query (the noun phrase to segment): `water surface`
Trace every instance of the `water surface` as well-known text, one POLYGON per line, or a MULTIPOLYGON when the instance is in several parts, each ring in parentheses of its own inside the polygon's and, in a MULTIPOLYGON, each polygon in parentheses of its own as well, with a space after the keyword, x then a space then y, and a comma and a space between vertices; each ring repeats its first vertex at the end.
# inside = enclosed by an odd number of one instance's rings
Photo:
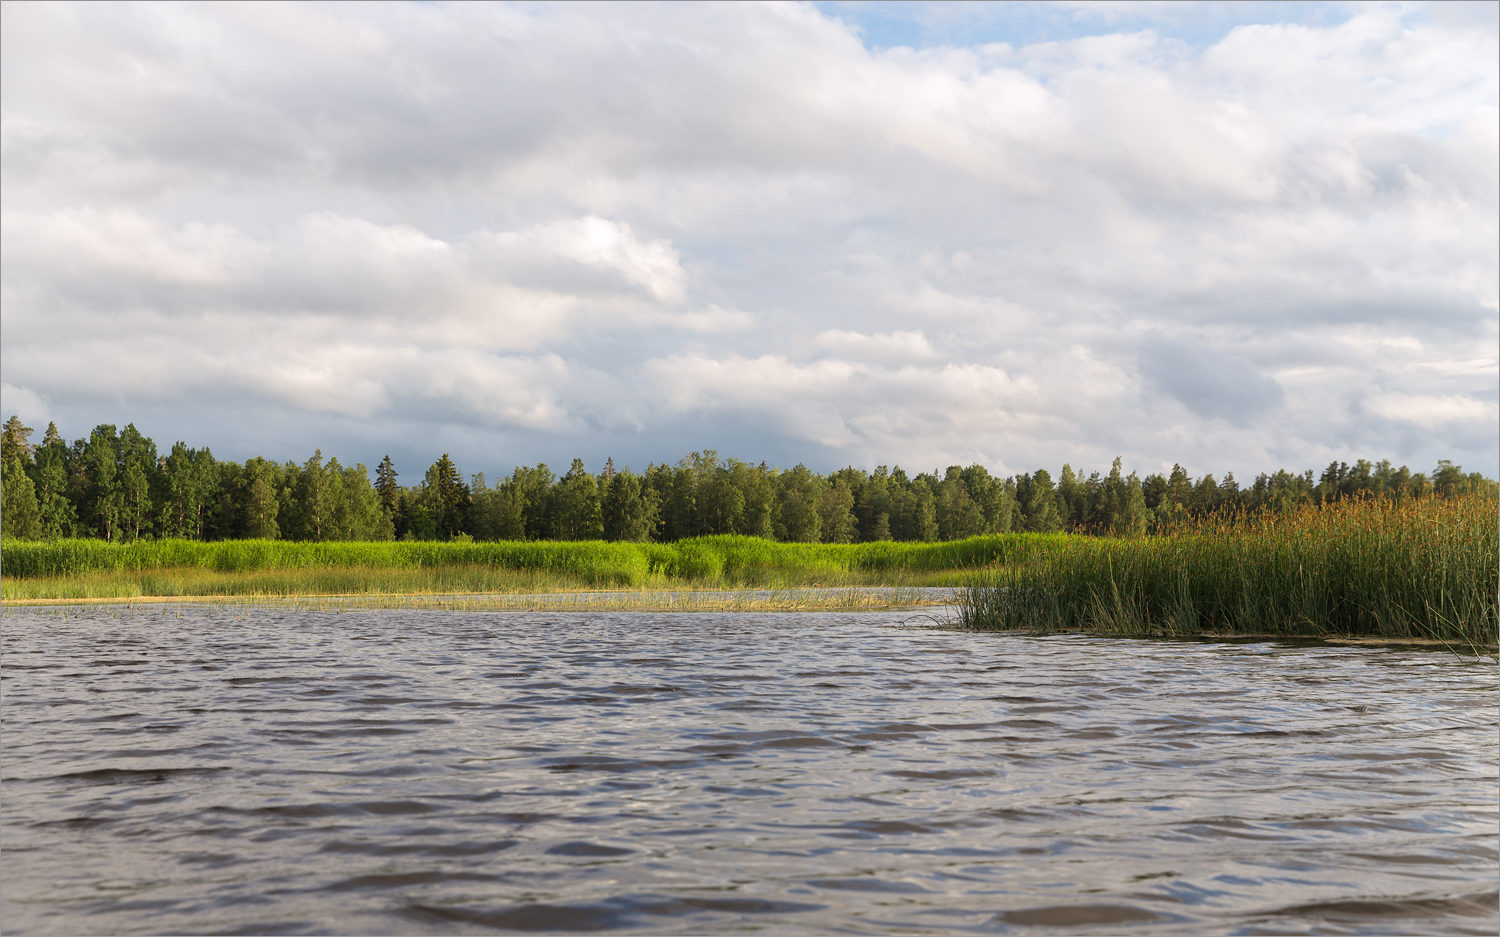
POLYGON ((1495 933, 1498 927, 1496 666, 1434 650, 980 635, 911 627, 902 613, 745 614, 345 612, 164 606, 7 611, 4 618, 0 922, 7 934, 652 932, 657 933, 1495 933))

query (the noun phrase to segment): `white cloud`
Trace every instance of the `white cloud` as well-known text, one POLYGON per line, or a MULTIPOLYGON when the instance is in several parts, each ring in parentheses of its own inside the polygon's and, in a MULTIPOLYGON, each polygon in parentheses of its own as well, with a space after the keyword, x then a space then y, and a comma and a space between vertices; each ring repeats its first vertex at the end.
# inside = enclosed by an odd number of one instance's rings
POLYGON ((930 359, 937 354, 921 331, 896 331, 888 333, 866 334, 852 331, 835 329, 819 333, 814 341, 817 346, 836 352, 842 352, 868 359, 893 361, 930 359))
POLYGON ((1120 25, 1113 35, 870 51, 849 26, 806 5, 596 6, 4 5, 0 33, 0 238, 6 407, 50 407, 70 435, 149 406, 170 435, 226 446, 241 413, 279 414, 309 452, 329 432, 430 458, 417 425, 480 469, 604 448, 642 463, 707 432, 721 449, 758 459, 757 445, 818 463, 979 459, 997 468, 1105 464, 1117 452, 1144 469, 1180 460, 1195 472, 1300 467, 1338 458, 1453 459, 1495 473, 1500 286, 1500 77, 1492 29, 1397 6, 1358 7, 1334 25, 1244 23, 1203 48, 1173 39, 1136 9, 1075 14, 1120 25))
POLYGON ((724 308, 711 302, 699 310, 686 311, 665 317, 665 322, 690 332, 708 333, 719 332, 741 331, 752 328, 756 322, 753 315, 742 310, 724 308))
POLYGON ((1369 401, 1370 409, 1382 416, 1395 420, 1419 424, 1442 423, 1460 421, 1483 422, 1493 426, 1497 418, 1497 407, 1493 403, 1459 395, 1432 395, 1389 393, 1376 396, 1369 401))
MULTIPOLYGON (((50 421, 52 414, 46 400, 39 394, 27 387, 19 387, 3 381, 0 385, 0 404, 7 415, 18 415, 23 422, 29 425, 50 421)), ((34 429, 40 428, 34 425, 34 429)))
POLYGON ((569 259, 585 266, 617 273, 627 281, 643 288, 655 299, 665 302, 679 302, 685 293, 685 274, 679 263, 679 254, 666 239, 643 242, 633 235, 629 225, 593 216, 579 219, 554 222, 518 232, 484 236, 476 240, 499 255, 516 254, 569 259))

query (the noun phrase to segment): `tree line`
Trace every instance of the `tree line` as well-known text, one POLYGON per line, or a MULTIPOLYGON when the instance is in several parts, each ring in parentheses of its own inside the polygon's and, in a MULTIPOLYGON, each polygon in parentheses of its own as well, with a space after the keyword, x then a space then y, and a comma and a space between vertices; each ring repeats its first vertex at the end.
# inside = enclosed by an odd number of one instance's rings
POLYGON ((742 534, 796 542, 938 541, 1011 531, 1070 532, 1135 536, 1166 532, 1212 512, 1282 510, 1358 496, 1397 499, 1496 491, 1496 482, 1443 460, 1429 476, 1382 461, 1333 462, 1316 477, 1312 471, 1263 473, 1243 488, 1231 474, 1193 478, 1177 464, 1166 474, 1124 474, 1118 457, 1107 473, 1082 473, 1065 464, 1055 478, 1045 469, 998 478, 978 464, 910 475, 898 466, 816 473, 799 464, 787 470, 720 457, 713 449, 690 454, 674 464, 652 463, 640 474, 608 461, 596 475, 577 458, 560 477, 545 464, 520 467, 491 485, 482 473, 465 478, 446 453, 414 484, 404 486, 389 455, 377 465, 373 480, 364 464, 345 466, 317 451, 306 462, 222 461, 178 441, 164 454, 132 425, 101 425, 69 444, 50 423, 39 444, 30 442, 34 431, 12 415, 0 433, 3 476, 0 481, 0 535, 25 539, 84 537, 129 541, 143 538, 341 540, 582 540, 669 541, 709 534, 742 534))

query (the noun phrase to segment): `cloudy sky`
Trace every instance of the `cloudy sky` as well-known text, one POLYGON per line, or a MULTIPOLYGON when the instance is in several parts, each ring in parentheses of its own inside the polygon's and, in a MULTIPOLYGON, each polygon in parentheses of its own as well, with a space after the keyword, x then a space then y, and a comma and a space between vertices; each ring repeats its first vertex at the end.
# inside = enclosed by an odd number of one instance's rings
POLYGON ((29 4, 3 4, 3 158, 0 167, 3 410, 78 438, 99 422, 134 423, 164 446, 179 438, 228 458, 305 459, 315 449, 371 465, 388 451, 409 481, 442 452, 491 477, 519 463, 674 461, 691 448, 819 470, 897 462, 915 471, 978 461, 1001 473, 1071 464, 1238 473, 1370 457, 1429 469, 1441 457, 1496 475, 1500 210, 1496 4, 751 4, 669 5, 301 4, 29 4))

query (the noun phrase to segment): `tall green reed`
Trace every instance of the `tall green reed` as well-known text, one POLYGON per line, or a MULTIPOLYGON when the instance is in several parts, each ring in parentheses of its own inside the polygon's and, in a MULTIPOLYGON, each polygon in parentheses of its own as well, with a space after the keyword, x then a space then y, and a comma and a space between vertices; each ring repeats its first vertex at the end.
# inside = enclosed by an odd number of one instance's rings
POLYGON ((1338 634, 1453 640, 1473 644, 1494 644, 1497 631, 1497 557, 1500 553, 1499 501, 1492 495, 1475 495, 1446 500, 1433 498, 1401 502, 1354 499, 1282 515, 1213 517, 1176 536, 1135 539, 1072 538, 1058 548, 973 578, 959 599, 958 618, 962 626, 981 629, 1078 630, 1125 635, 1227 633, 1322 636, 1338 634))

